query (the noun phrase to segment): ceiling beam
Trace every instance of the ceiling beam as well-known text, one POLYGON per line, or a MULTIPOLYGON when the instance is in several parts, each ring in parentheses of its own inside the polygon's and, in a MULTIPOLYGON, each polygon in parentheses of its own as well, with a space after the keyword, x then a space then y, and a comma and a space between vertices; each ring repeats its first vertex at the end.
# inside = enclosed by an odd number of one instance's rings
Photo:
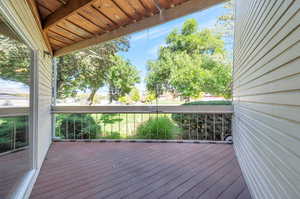
POLYGON ((80 9, 86 6, 88 6, 92 4, 98 0, 68 0, 67 3, 62 6, 48 16, 46 18, 43 23, 43 27, 45 31, 46 30, 52 26, 56 24, 60 21, 66 18, 76 12, 80 9))
POLYGON ((83 40, 78 42, 54 51, 54 56, 61 56, 77 50, 81 49, 103 42, 107 41, 129 34, 151 27, 155 26, 186 15, 202 10, 203 10, 215 5, 227 1, 225 0, 190 0, 186 2, 172 8, 163 11, 161 16, 158 14, 144 19, 135 23, 128 25, 124 27, 120 27, 117 29, 107 33, 101 35, 97 35, 89 39, 83 40))
POLYGON ((26 1, 28 4, 34 17, 35 21, 38 26, 39 30, 43 37, 45 43, 48 50, 51 55, 53 54, 52 48, 49 41, 48 37, 44 31, 43 32, 42 24, 39 13, 36 2, 34 1, 36 0, 26 0, 26 1))

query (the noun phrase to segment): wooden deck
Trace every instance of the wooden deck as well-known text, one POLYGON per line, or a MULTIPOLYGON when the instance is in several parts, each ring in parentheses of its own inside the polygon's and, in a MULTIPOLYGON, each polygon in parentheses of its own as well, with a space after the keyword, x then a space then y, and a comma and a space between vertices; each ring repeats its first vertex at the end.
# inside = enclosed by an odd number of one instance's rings
POLYGON ((111 198, 109 199, 127 198, 134 199, 138 198, 149 199, 155 199, 159 198, 170 199, 179 198, 186 199, 190 198, 213 199, 249 199, 251 198, 245 183, 231 145, 221 144, 190 144, 168 143, 97 143, 66 142, 62 143, 53 143, 39 175, 35 186, 31 195, 31 199, 84 199, 82 198, 94 199, 111 198))

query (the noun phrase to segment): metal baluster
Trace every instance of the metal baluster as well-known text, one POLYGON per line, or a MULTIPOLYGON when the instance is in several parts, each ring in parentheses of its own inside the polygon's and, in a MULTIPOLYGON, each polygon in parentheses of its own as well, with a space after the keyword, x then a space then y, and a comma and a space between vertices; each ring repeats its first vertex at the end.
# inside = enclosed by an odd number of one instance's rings
MULTIPOLYGON (((135 113, 133 113, 133 134, 135 131, 135 113)), ((132 131, 130 135, 132 136, 132 131)))
POLYGON ((128 136, 128 114, 126 112, 126 139, 128 136))
POLYGON ((112 136, 113 128, 113 124, 112 119, 113 121, 113 115, 111 114, 109 114, 110 122, 110 136, 112 136))
POLYGON ((104 119, 103 125, 104 129, 104 133, 103 131, 105 137, 107 135, 106 132, 106 121, 105 117, 106 119, 106 115, 104 112, 102 115, 104 119))
POLYGON ((189 140, 191 140, 191 126, 192 114, 190 114, 189 121, 189 140))
POLYGON ((68 132, 68 117, 66 120, 66 138, 69 139, 68 132))
MULTIPOLYGON (((151 139, 151 132, 148 131, 147 134, 146 138, 147 136, 147 139, 151 139)), ((148 114, 148 121, 149 121, 151 117, 150 116, 150 111, 148 114)))
POLYGON ((159 132, 158 134, 158 127, 159 129, 158 124, 158 110, 156 113, 156 134, 158 135, 156 135, 158 139, 159 135, 158 137, 159 132))
POLYGON ((96 112, 95 117, 95 121, 96 125, 95 130, 96 131, 95 134, 95 138, 97 138, 101 136, 101 135, 98 136, 98 132, 100 134, 100 131, 97 130, 99 130, 98 127, 99 129, 98 124, 99 121, 98 120, 98 115, 96 112))
MULTIPOLYGON (((88 121, 88 127, 89 135, 89 139, 91 139, 91 122, 89 118, 88 121)), ((92 115, 91 116, 92 118, 92 115)))
POLYGON ((197 136, 197 140, 199 140, 199 119, 198 114, 195 114, 196 118, 196 122, 197 126, 196 127, 196 131, 197 135, 195 136, 197 136))
POLYGON ((82 130, 81 135, 81 139, 83 139, 83 134, 85 133, 84 130, 83 122, 84 114, 82 114, 81 117, 81 132, 82 130))
POLYGON ((118 123, 118 129, 120 136, 122 136, 121 133, 121 128, 120 124, 121 120, 121 116, 119 112, 118 123))
POLYGON ((207 114, 205 114, 205 122, 204 126, 205 130, 205 139, 207 140, 208 139, 207 126, 207 114))
POLYGON ((13 148, 15 151, 16 147, 16 122, 14 119, 13 124, 13 148))
POLYGON ((215 136, 216 132, 215 133, 216 130, 216 123, 215 118, 216 120, 215 115, 214 113, 213 116, 213 140, 216 140, 216 134, 215 136))
MULTIPOLYGON (((164 127, 164 136, 166 140, 167 138, 166 127, 165 129, 164 127)), ((167 119, 166 114, 164 114, 164 118, 167 119)))
POLYGON ((220 141, 224 141, 224 132, 225 134, 224 129, 224 114, 222 114, 222 133, 221 138, 222 140, 220 141))
POLYGON ((143 113, 141 113, 141 125, 144 121, 143 120, 143 113))
MULTIPOLYGON (((61 137, 61 128, 60 127, 62 126, 58 126, 58 131, 60 139, 61 137)), ((56 119, 56 121, 57 121, 57 120, 56 119)))
POLYGON ((182 112, 181 114, 181 121, 183 133, 181 139, 184 139, 184 130, 185 132, 184 127, 183 114, 182 112))
POLYGON ((73 129, 74 127, 73 137, 75 140, 76 134, 76 129, 75 118, 74 116, 73 123, 73 129))

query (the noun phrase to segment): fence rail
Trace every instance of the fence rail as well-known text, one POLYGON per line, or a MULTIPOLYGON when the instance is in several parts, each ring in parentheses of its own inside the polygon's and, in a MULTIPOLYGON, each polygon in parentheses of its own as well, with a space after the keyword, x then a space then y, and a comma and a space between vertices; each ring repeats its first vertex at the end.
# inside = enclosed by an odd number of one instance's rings
POLYGON ((213 113, 233 113, 233 107, 230 105, 192 105, 178 106, 174 105, 164 106, 158 105, 160 106, 53 106, 52 109, 52 113, 158 113, 213 113))
POLYGON ((232 106, 226 105, 187 105, 183 106, 56 106, 52 108, 52 112, 55 116, 56 120, 55 137, 61 140, 88 140, 111 139, 130 139, 182 140, 194 140, 217 141, 223 141, 231 135, 232 106))
MULTIPOLYGON (((28 120, 27 112, 11 112, 8 114, 1 114, 0 117, 0 156, 9 153, 28 148, 29 143, 29 139, 28 120)), ((14 111, 17 109, 13 109, 14 111)))

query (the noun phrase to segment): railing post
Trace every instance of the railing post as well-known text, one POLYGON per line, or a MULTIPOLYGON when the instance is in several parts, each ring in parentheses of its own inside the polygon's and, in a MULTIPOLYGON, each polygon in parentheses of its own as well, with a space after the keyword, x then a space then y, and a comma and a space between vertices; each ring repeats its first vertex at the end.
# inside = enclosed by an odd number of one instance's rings
MULTIPOLYGON (((57 83, 57 60, 58 59, 54 58, 52 60, 52 98, 51 100, 52 106, 56 106, 56 101, 57 93, 56 95, 57 89, 56 91, 57 83)), ((52 124, 52 138, 55 138, 56 136, 56 118, 55 114, 52 114, 51 118, 52 124)))

